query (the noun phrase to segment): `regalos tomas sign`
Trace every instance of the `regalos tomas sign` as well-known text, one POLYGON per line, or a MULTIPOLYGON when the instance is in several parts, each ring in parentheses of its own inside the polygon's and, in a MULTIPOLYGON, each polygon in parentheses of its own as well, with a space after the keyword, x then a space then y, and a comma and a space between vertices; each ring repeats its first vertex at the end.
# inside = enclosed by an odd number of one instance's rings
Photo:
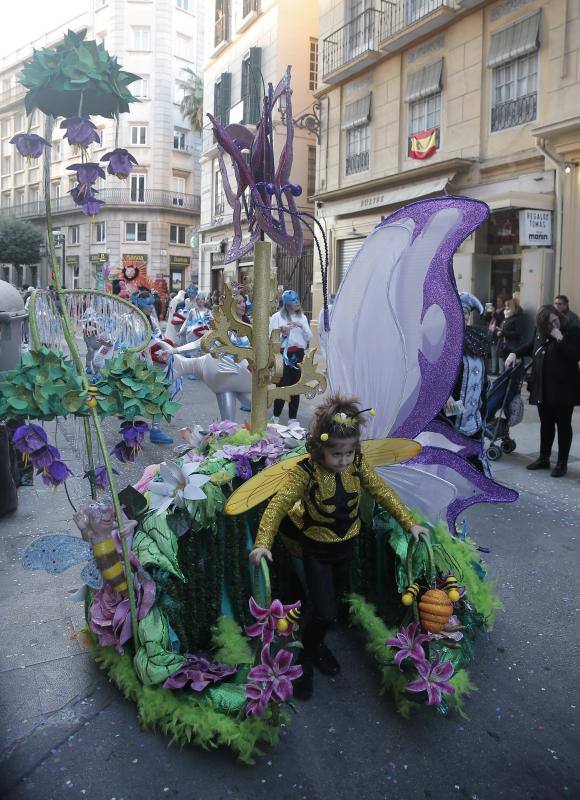
POLYGON ((519 243, 523 246, 552 246, 552 212, 548 210, 531 210, 528 209, 519 211, 519 243))

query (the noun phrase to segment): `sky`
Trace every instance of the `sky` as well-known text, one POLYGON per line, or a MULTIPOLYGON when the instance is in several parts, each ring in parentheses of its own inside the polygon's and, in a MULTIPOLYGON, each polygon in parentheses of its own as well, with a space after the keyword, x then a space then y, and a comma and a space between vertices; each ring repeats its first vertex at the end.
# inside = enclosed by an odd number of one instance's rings
POLYGON ((0 57, 6 56, 50 30, 83 12, 88 5, 82 0, 36 0, 1 0, 3 13, 0 28, 0 57))

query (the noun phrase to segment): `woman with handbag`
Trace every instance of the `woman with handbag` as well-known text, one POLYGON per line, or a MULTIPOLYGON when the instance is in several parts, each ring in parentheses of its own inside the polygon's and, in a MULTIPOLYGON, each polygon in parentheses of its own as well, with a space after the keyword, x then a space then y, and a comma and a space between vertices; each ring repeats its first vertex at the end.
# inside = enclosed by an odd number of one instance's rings
POLYGON ((558 456, 556 465, 551 472, 552 477, 563 477, 567 471, 567 462, 572 441, 572 415, 575 406, 580 405, 580 372, 578 366, 580 359, 580 329, 568 327, 566 319, 554 306, 545 305, 537 312, 535 337, 530 343, 512 351, 506 360, 506 368, 512 365, 518 357, 531 356, 533 360, 531 376, 529 383, 530 395, 529 403, 537 406, 540 419, 540 456, 526 468, 530 470, 549 469, 551 452, 556 432, 558 437, 558 456))

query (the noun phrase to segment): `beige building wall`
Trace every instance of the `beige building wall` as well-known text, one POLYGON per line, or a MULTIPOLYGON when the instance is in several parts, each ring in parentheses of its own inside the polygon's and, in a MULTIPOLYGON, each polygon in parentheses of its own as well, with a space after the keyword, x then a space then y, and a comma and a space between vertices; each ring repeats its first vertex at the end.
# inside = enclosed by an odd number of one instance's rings
MULTIPOLYGON (((234 0, 229 5, 230 18, 226 40, 216 47, 212 32, 215 26, 215 2, 206 4, 207 45, 204 72, 204 108, 214 113, 214 86, 224 72, 231 75, 229 122, 241 121, 242 95, 242 62, 252 47, 261 48, 260 70, 266 87, 271 82, 275 87, 290 64, 292 68, 292 111, 294 119, 312 109, 314 98, 310 83, 310 54, 311 40, 316 41, 318 26, 318 3, 307 0, 257 0, 253 3, 234 0), (244 17, 244 7, 251 11, 244 17)), ((251 287, 253 262, 251 253, 241 262, 223 266, 223 255, 231 243, 233 234, 231 210, 224 197, 221 206, 216 197, 217 146, 214 141, 211 127, 208 123, 204 130, 202 157, 201 206, 200 289, 205 292, 222 287, 224 280, 245 282, 251 287)), ((316 137, 303 128, 295 127, 292 181, 303 186, 303 193, 297 200, 298 207, 313 213, 313 202, 307 197, 309 148, 316 148, 316 137)), ((274 115, 276 158, 280 153, 285 141, 285 129, 278 111, 274 115)))
MULTIPOLYGON (((58 119, 52 135, 51 195, 55 212, 54 225, 65 236, 65 286, 95 286, 95 260, 103 253, 113 275, 131 255, 146 260, 149 278, 164 277, 177 288, 197 279, 197 240, 191 241, 199 226, 199 211, 201 134, 193 134, 179 112, 180 93, 189 69, 200 74, 203 48, 203 3, 199 0, 158 0, 154 3, 134 3, 129 0, 87 1, 84 13, 25 48, 4 57, 0 62, 0 134, 2 151, 0 203, 1 211, 44 226, 43 190, 40 161, 23 164, 9 141, 24 118, 24 90, 15 82, 23 64, 35 48, 57 44, 69 27, 75 30, 88 29, 87 37, 102 42, 127 70, 142 77, 142 82, 129 88, 141 98, 119 120, 118 145, 129 150, 139 162, 133 172, 144 176, 144 193, 131 193, 131 180, 124 182, 110 175, 96 187, 107 204, 94 220, 86 218, 75 206, 68 194, 75 182, 66 167, 79 159, 62 137, 58 119), (126 223, 146 224, 146 241, 134 241, 126 223), (140 49, 135 39, 135 31, 148 31, 149 43, 140 49)), ((2 275, 17 284, 48 283, 48 266, 45 258, 40 270, 4 266, 2 275)), ((114 121, 96 118, 102 142, 92 148, 92 158, 97 161, 115 146, 117 136, 114 121)), ((36 113, 31 131, 44 135, 44 115, 36 113)))
MULTIPOLYGON (((580 3, 530 0, 499 0, 493 3, 470 0, 439 0, 415 4, 414 18, 400 0, 387 6, 368 4, 363 16, 352 18, 352 6, 359 14, 366 4, 339 0, 320 0, 320 90, 322 129, 317 166, 317 213, 328 232, 331 256, 330 271, 331 291, 338 287, 340 270, 339 256, 346 243, 365 237, 381 219, 406 202, 443 193, 468 195, 486 201, 493 213, 489 223, 463 246, 456 260, 456 275, 460 288, 476 290, 484 301, 502 288, 505 294, 517 294, 530 311, 560 291, 569 294, 572 307, 580 308, 580 272, 574 255, 580 251, 579 198, 580 124, 580 3), (488 66, 492 36, 540 11, 541 15, 537 69, 536 112, 520 124, 511 124, 492 132, 493 69, 488 66), (404 98, 411 75, 442 58, 439 146, 435 154, 422 162, 408 157, 409 105, 404 98), (372 92, 368 169, 345 175, 346 133, 343 129, 347 106, 372 92), (552 244, 548 246, 521 246, 517 240, 518 212, 523 209, 552 211, 552 244)), ((321 305, 320 272, 314 282, 315 309, 321 305)))

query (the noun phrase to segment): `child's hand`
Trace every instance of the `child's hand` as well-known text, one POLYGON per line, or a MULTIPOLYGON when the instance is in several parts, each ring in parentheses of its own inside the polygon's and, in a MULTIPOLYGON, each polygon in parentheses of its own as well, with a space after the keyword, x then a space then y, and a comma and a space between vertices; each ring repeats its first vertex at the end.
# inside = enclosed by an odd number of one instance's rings
POLYGON ((259 568, 262 557, 266 557, 267 561, 273 562, 272 554, 268 548, 259 547, 252 550, 249 555, 249 559, 253 566, 259 568))
POLYGON ((418 525, 413 525, 410 530, 410 533, 415 541, 415 543, 419 541, 420 534, 423 534, 428 537, 430 535, 429 531, 426 527, 418 525))

